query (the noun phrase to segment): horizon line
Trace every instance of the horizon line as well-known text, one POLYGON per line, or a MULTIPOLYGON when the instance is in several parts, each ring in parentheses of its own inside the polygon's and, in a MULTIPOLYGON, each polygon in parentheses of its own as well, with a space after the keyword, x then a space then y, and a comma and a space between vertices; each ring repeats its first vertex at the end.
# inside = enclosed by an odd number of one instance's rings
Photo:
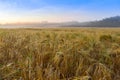
POLYGON ((60 21, 57 22, 53 21, 54 22, 46 21, 40 21, 36 22, 38 21, 34 21, 32 22, 30 21, 26 22, 28 21, 23 22, 19 21, 21 22, 12 22, 0 23, 0 25, 18 25, 31 24, 42 24, 55 23, 61 23, 74 22, 82 23, 86 22, 90 22, 103 20, 109 18, 116 17, 120 17, 119 15, 115 15, 117 16, 113 16, 100 19, 95 20, 81 21, 75 20, 63 21, 58 22, 60 21))

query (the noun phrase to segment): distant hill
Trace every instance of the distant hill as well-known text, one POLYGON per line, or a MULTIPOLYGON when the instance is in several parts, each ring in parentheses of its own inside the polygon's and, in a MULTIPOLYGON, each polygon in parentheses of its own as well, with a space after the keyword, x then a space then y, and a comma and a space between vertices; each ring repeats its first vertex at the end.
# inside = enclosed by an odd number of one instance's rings
POLYGON ((90 27, 88 26, 93 27, 120 27, 120 16, 116 16, 114 17, 107 18, 97 21, 87 22, 82 25, 80 23, 80 26, 86 26, 90 27))
POLYGON ((13 27, 21 27, 19 28, 23 27, 27 28, 31 27, 29 28, 40 27, 120 27, 120 16, 114 16, 116 17, 111 17, 96 21, 85 22, 81 22, 73 21, 69 22, 55 23, 47 23, 49 22, 41 23, 30 23, 16 24, 9 24, 1 25, 0 28, 2 26, 3 27, 7 27, 7 28, 11 27, 15 28, 13 27))

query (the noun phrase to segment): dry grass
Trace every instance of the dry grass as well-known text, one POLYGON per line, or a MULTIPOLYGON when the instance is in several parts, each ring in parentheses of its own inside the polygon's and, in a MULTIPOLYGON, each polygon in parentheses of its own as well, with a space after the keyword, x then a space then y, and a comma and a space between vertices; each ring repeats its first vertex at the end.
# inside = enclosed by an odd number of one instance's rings
POLYGON ((93 29, 77 28, 67 29, 63 28, 65 29, 1 29, 0 32, 0 80, 120 80, 120 29, 93 29))

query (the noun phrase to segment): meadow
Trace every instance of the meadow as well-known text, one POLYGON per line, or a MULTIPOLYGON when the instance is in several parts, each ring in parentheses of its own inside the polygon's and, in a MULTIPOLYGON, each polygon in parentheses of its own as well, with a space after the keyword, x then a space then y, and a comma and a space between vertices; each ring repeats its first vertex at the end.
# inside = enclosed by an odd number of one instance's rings
POLYGON ((71 29, 63 28, 55 28, 53 29, 0 29, 0 80, 120 80, 120 28, 116 28, 116 29, 112 28, 108 29, 108 28, 103 29, 101 28, 69 28, 71 29))

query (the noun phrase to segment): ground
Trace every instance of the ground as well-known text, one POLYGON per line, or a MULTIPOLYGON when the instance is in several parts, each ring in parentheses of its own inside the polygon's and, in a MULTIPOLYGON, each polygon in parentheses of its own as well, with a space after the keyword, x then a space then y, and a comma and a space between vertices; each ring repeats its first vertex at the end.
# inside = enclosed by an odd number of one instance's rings
POLYGON ((0 80, 5 80, 3 79, 10 80, 61 80, 120 80, 120 28, 69 28, 71 29, 65 28, 44 29, 40 28, 42 29, 0 29, 0 80))

